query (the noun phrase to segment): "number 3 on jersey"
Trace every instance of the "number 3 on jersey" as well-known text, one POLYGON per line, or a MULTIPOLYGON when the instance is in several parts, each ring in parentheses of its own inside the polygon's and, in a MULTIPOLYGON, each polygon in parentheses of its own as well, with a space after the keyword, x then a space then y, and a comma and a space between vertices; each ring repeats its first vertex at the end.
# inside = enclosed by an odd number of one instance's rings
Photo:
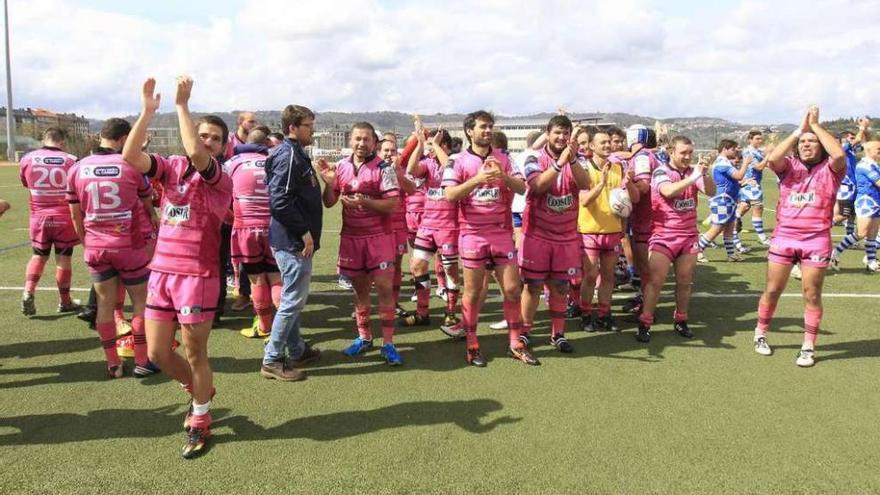
POLYGON ((105 210, 117 208, 121 205, 121 199, 119 195, 119 185, 111 181, 99 181, 86 184, 86 189, 91 199, 91 205, 94 210, 105 210))

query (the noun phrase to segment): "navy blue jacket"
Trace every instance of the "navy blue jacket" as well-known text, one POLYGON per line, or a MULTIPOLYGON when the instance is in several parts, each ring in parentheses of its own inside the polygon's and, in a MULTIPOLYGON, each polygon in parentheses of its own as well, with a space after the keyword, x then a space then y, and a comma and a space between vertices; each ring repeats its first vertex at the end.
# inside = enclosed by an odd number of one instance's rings
POLYGON ((272 150, 266 161, 265 167, 271 214, 269 233, 270 244, 273 249, 294 252, 301 252, 304 246, 302 238, 306 232, 310 232, 314 242, 315 251, 319 250, 322 227, 323 206, 318 178, 312 166, 311 161, 298 142, 288 137, 272 150))

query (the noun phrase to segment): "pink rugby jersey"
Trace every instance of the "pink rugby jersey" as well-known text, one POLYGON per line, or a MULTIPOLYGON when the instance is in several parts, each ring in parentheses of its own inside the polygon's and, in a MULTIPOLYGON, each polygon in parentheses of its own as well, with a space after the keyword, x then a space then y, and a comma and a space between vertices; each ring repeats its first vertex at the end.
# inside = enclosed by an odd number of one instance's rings
MULTIPOLYGON (((531 152, 524 162, 523 173, 529 188, 526 193, 526 205, 523 215, 523 233, 553 242, 577 240, 578 234, 577 227, 578 211, 578 187, 574 179, 569 165, 564 166, 552 187, 543 194, 537 194, 531 188, 541 174, 556 163, 557 159, 552 157, 545 146, 540 152, 531 152)), ((576 162, 573 166, 582 166, 576 162)))
POLYGON ((831 167, 831 160, 827 159, 811 167, 792 156, 785 156, 783 169, 777 175, 779 179, 779 197, 776 210, 776 226, 773 234, 779 237, 799 237, 806 234, 827 232, 831 229, 833 216, 833 207, 836 200, 836 194, 842 180, 846 173, 846 168, 836 173, 831 167))
POLYGON ((155 253, 150 267, 152 271, 203 277, 215 277, 219 275, 220 227, 231 203, 232 181, 214 160, 206 171, 210 176, 206 179, 193 167, 188 156, 163 157, 155 154, 151 156, 152 164, 147 176, 155 178, 163 185, 164 193, 161 208, 161 223, 155 253))
MULTIPOLYGON (((409 195, 404 195, 402 191, 399 191, 399 196, 401 196, 401 200, 397 204, 391 215, 392 229, 396 232, 407 232, 407 227, 406 219, 407 205, 405 199, 409 197, 409 195)), ((397 166, 395 169, 399 185, 401 178, 405 176, 405 167, 397 166)))
POLYGON ((238 228, 254 227, 259 228, 268 228, 270 221, 268 187, 265 182, 265 172, 264 168, 267 155, 261 153, 249 152, 236 155, 224 164, 224 170, 229 176, 232 181, 233 187, 232 193, 234 218, 233 227, 238 228))
MULTIPOLYGON (((645 180, 650 183, 654 172, 660 164, 653 151, 643 148, 636 153, 629 161, 629 169, 633 172, 633 181, 645 180)), ((641 195, 640 200, 633 204, 633 210, 630 218, 633 225, 646 227, 650 226, 652 217, 651 213, 652 199, 646 195, 641 195)))
MULTIPOLYGON (((351 157, 346 158, 337 163, 334 190, 341 196, 358 196, 371 199, 386 199, 399 197, 399 188, 396 173, 393 167, 377 156, 372 156, 357 169, 354 164, 351 157)), ((380 213, 365 207, 353 208, 343 206, 342 214, 343 224, 341 234, 346 236, 357 237, 364 237, 392 233, 391 215, 380 213)))
MULTIPOLYGON (((476 232, 488 230, 507 230, 512 232, 511 205, 514 194, 502 181, 498 180, 478 186, 466 197, 459 201, 459 229, 463 232, 476 232)), ((460 185, 478 174, 482 167, 485 159, 490 155, 495 157, 500 163, 501 170, 508 175, 521 178, 520 173, 515 170, 506 154, 499 150, 491 149, 489 154, 485 157, 477 155, 470 147, 457 156, 452 167, 445 167, 442 183, 443 187, 460 185)))
POLYGON ((447 200, 442 187, 443 174, 448 165, 442 165, 434 158, 427 158, 419 162, 420 173, 425 173, 418 180, 422 182, 424 189, 424 209, 420 227, 433 230, 453 231, 458 230, 458 208, 456 204, 447 200))
POLYGON ((150 185, 136 169, 123 160, 120 153, 102 153, 88 156, 78 162, 70 171, 67 190, 67 201, 72 204, 80 204, 83 216, 83 225, 85 229, 85 244, 88 249, 117 249, 140 248, 144 247, 144 240, 140 230, 140 215, 136 214, 135 209, 143 207, 141 198, 149 197, 152 193, 150 185))
POLYGON ((661 184, 678 182, 688 177, 693 171, 692 166, 680 172, 668 165, 660 165, 654 170, 651 183, 651 204, 652 232, 656 234, 687 235, 694 235, 698 233, 697 220, 698 192, 704 189, 702 178, 689 186, 678 196, 674 198, 666 198, 659 191, 661 184))
POLYGON ((66 195, 67 190, 68 174, 76 161, 76 157, 54 147, 44 147, 24 155, 20 163, 20 178, 23 186, 29 189, 30 193, 29 205, 32 216, 60 216, 69 217, 69 210, 66 195))
MULTIPOLYGON (((427 199, 426 194, 426 186, 424 178, 416 178, 411 176, 408 178, 416 184, 416 193, 406 195, 406 203, 405 207, 407 212, 418 213, 423 213, 427 199)), ((425 157, 418 163, 421 165, 426 165, 429 161, 433 161, 433 154, 425 157)))

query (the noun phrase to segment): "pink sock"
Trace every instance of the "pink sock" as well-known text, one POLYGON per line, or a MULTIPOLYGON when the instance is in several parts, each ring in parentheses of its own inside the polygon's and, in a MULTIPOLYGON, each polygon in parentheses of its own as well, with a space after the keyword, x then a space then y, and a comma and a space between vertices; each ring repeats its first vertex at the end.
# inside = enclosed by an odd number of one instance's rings
POLYGON ((131 320, 135 359, 135 363, 138 365, 146 365, 148 361, 147 343, 145 333, 145 329, 144 316, 140 315, 132 316, 132 322, 131 320))
POLYGON ((447 289, 446 292, 447 297, 446 306, 446 312, 450 314, 455 314, 457 309, 460 290, 458 289, 447 289))
POLYGON ((56 271, 55 275, 56 285, 58 288, 60 300, 62 304, 71 304, 70 290, 72 271, 69 269, 64 269, 60 267, 56 267, 56 271))
POLYGON ((263 284, 253 284, 251 288, 253 304, 253 310, 258 317, 261 332, 268 334, 271 330, 273 319, 273 305, 271 299, 271 288, 263 284))
POLYGON ((639 316, 639 320, 641 324, 649 328, 653 325, 654 318, 653 314, 645 313, 644 312, 639 316))
POLYGON ((504 317, 508 325, 508 334, 510 346, 515 347, 521 346, 520 338, 522 329, 522 320, 521 307, 519 303, 515 301, 508 301, 506 298, 502 304, 504 317))
POLYGON ((477 317, 476 307, 468 301, 462 301, 462 322, 466 335, 467 347, 478 347, 478 343, 476 331, 477 317))
POLYGON ((430 289, 421 287, 416 289, 417 303, 416 313, 420 316, 428 316, 429 312, 430 289))
POLYGON ((380 306, 378 309, 383 340, 383 344, 393 344, 394 330, 395 307, 393 306, 388 307, 380 306))
POLYGON ((522 326, 521 335, 525 335, 527 336, 531 335, 533 328, 533 322, 526 322, 524 321, 522 326))
POLYGON ((108 366, 117 366, 121 364, 121 362, 117 352, 116 343, 116 326, 114 322, 101 322, 96 324, 96 328, 100 338, 108 366))
POLYGON ((814 347, 818 334, 823 314, 823 308, 819 308, 815 309, 804 309, 804 341, 812 347, 814 347))
POLYGON ((282 288, 282 284, 280 282, 271 285, 271 299, 273 304, 277 309, 280 305, 282 288))
POLYGON ((25 293, 33 294, 43 273, 47 260, 40 257, 32 257, 28 263, 26 269, 25 293))
POLYGON ((446 275, 439 255, 434 257, 434 268, 438 287, 442 289, 447 287, 446 282, 446 275))
POLYGON ((774 314, 776 309, 776 305, 765 305, 759 304, 758 309, 758 315, 757 330, 762 334, 767 332, 772 318, 774 314))
POLYGON ((356 319, 357 331, 360 338, 364 340, 372 340, 372 336, 370 328, 370 307, 368 306, 364 308, 356 308, 356 319))
POLYGON ((674 312, 673 318, 674 322, 682 322, 687 321, 688 317, 687 312, 682 312, 677 309, 674 312))
POLYGON ((189 425, 191 428, 206 429, 210 428, 212 422, 212 418, 210 412, 202 415, 192 415, 189 420, 189 425))
POLYGON ((598 316, 601 317, 609 316, 610 314, 611 309, 610 308, 610 304, 606 304, 600 303, 598 305, 598 316))
POLYGON ((551 320, 551 332, 553 336, 556 336, 564 333, 565 323, 565 319, 566 301, 565 297, 557 296, 551 294, 549 302, 549 312, 551 320))
POLYGON ((116 300, 114 315, 115 320, 120 321, 125 319, 123 310, 124 306, 125 298, 125 287, 119 279, 117 287, 116 300))

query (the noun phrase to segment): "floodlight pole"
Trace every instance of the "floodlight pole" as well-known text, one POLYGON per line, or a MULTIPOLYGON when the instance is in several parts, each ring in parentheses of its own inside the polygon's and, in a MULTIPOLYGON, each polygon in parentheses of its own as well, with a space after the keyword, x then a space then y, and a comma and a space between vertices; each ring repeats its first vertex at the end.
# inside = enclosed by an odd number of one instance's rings
POLYGON ((11 63, 10 50, 8 12, 8 0, 4 0, 5 47, 7 105, 6 117, 7 131, 7 161, 15 161, 15 142, 14 138, 15 134, 15 125, 12 95, 11 63))

